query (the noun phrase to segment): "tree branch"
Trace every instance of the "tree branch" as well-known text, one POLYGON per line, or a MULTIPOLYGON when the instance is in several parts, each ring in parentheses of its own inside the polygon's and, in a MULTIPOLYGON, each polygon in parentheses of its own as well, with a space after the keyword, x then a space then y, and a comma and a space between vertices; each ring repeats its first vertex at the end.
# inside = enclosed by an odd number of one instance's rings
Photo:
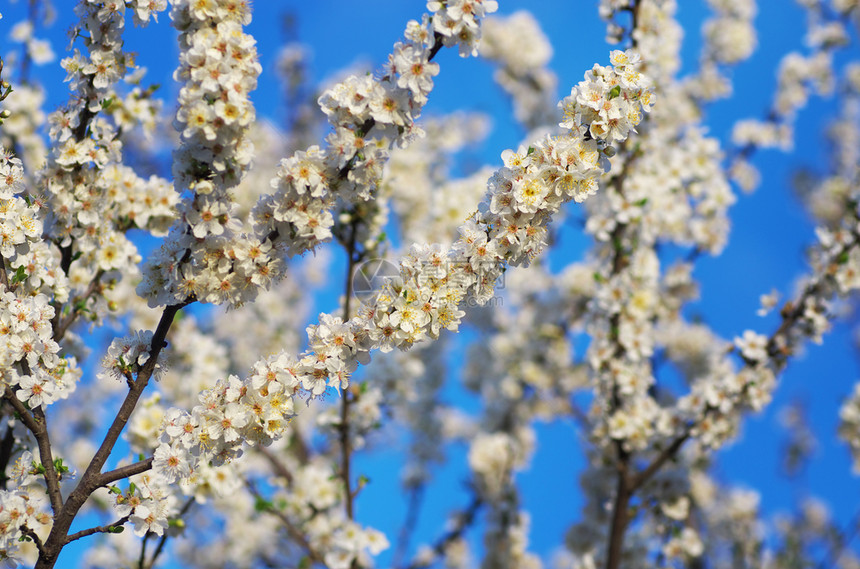
MULTIPOLYGON (((64 506, 59 484, 59 478, 54 467, 51 444, 43 411, 38 407, 31 413, 7 384, 4 390, 4 398, 10 403, 24 425, 35 437, 39 450, 40 462, 45 470, 44 476, 48 494, 55 520, 64 506)), ((29 368, 25 361, 21 363, 26 367, 25 372, 29 374, 29 368)))
POLYGON ((150 470, 154 459, 151 457, 132 464, 123 466, 102 474, 98 481, 98 487, 104 487, 116 481, 130 477, 150 470))
POLYGON ((475 519, 477 513, 483 505, 483 500, 477 493, 469 505, 460 515, 457 520, 457 525, 435 542, 431 549, 435 555, 433 559, 413 561, 406 569, 422 569, 430 566, 438 557, 442 556, 449 545, 462 537, 463 533, 471 526, 475 519))
POLYGON ((114 528, 121 527, 130 519, 130 515, 124 516, 126 517, 121 518, 110 524, 94 527, 79 531, 66 537, 64 545, 90 535, 98 533, 114 533, 114 528))
MULTIPOLYGON (((279 510, 273 507, 268 507, 265 511, 274 515, 282 522, 287 532, 294 541, 306 551, 311 561, 326 566, 323 556, 316 552, 303 532, 297 528, 287 516, 279 510)), ((245 484, 248 489, 257 500, 265 500, 262 496, 256 489, 250 481, 246 481, 245 484)))
POLYGON ((102 442, 76 487, 71 493, 59 513, 55 514, 53 527, 45 544, 45 554, 41 555, 36 565, 36 569, 49 569, 53 567, 65 543, 68 531, 76 515, 93 491, 104 485, 105 478, 101 471, 111 454, 116 443, 136 406, 154 371, 160 352, 167 345, 165 339, 177 313, 192 301, 187 301, 181 304, 165 307, 159 323, 153 336, 149 351, 149 358, 139 371, 136 380, 129 382, 130 388, 102 442))
POLYGON ((41 540, 34 530, 23 524, 19 529, 21 530, 22 534, 26 536, 32 540, 36 546, 41 556, 44 552, 44 546, 41 540))

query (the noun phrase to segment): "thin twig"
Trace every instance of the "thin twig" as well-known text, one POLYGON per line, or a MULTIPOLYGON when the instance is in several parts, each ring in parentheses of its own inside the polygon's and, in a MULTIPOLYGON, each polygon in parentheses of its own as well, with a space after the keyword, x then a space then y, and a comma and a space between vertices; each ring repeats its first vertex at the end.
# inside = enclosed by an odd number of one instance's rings
POLYGON ((643 470, 638 473, 632 480, 630 486, 631 493, 635 492, 651 479, 665 463, 677 454, 681 447, 691 436, 691 430, 688 429, 667 447, 643 470))
POLYGON ((288 485, 292 483, 294 476, 278 458, 275 454, 265 447, 257 447, 255 450, 264 456, 270 464, 273 469, 275 474, 285 479, 288 485))
POLYGON ((123 466, 102 474, 99 478, 98 483, 98 487, 103 487, 116 481, 130 477, 150 470, 154 459, 151 457, 132 464, 123 466))
POLYGON ((23 525, 19 528, 23 534, 32 540, 36 546, 38 551, 39 551, 40 555, 44 553, 44 547, 42 542, 38 535, 32 529, 25 525, 23 525))
MULTIPOLYGON (((281 511, 273 507, 269 507, 264 510, 275 516, 281 521, 290 537, 300 546, 304 549, 311 561, 326 566, 323 556, 316 552, 303 532, 297 528, 287 516, 281 511)), ((250 481, 245 480, 245 485, 251 493, 258 501, 266 501, 250 481)))
MULTIPOLYGON (((144 569, 153 569, 158 558, 163 551, 167 541, 170 536, 168 532, 164 532, 149 562, 144 569)), ((195 501, 193 496, 187 500, 176 517, 179 518, 186 514, 195 501)))
POLYGON ((75 541, 84 537, 98 533, 113 533, 115 528, 122 527, 130 518, 130 514, 119 519, 112 523, 100 526, 94 527, 79 531, 66 537, 65 544, 75 541))
MULTIPOLYGON (((115 445, 124 429, 155 370, 160 352, 167 345, 165 339, 177 313, 192 301, 187 301, 180 304, 165 307, 151 342, 149 352, 149 358, 138 372, 135 380, 129 383, 130 388, 103 440, 78 483, 58 512, 54 515, 54 523, 45 545, 45 553, 39 556, 36 569, 48 569, 54 566, 67 537, 69 529, 79 510, 95 490, 104 485, 106 479, 101 471, 111 454, 115 445)), ((116 469, 121 472, 127 472, 120 469, 116 469)))
POLYGON ((29 411, 7 384, 4 390, 4 397, 13 407, 21 421, 33 435, 36 439, 39 450, 40 461, 45 470, 44 476, 51 505, 55 520, 64 506, 59 484, 59 479, 54 468, 51 446, 44 415, 39 406, 38 413, 29 411))
POLYGON ((392 559, 391 566, 398 567, 408 551, 409 544, 416 527, 424 493, 425 485, 421 483, 412 487, 409 496, 406 517, 398 537, 398 541, 396 549, 392 559))
MULTIPOLYGON (((340 422, 339 428, 340 434, 341 458, 341 477, 343 481, 345 494, 345 509, 348 520, 354 520, 354 506, 353 502, 354 496, 351 484, 351 453, 349 419, 349 409, 351 401, 351 393, 348 389, 343 392, 341 401, 340 422)), ((348 258, 345 283, 344 321, 348 321, 350 317, 350 306, 353 289, 352 281, 356 260, 356 246, 357 220, 353 219, 350 225, 349 241, 346 247, 348 258)))
POLYGON ((425 560, 416 560, 406 567, 406 569, 422 569, 429 566, 434 563, 435 559, 442 556, 449 545, 462 537, 465 532, 473 523, 478 512, 483 505, 483 500, 476 494, 469 506, 460 515, 457 520, 458 524, 435 542, 431 549, 434 554, 434 558, 425 560))
POLYGON ((69 303, 70 309, 70 313, 65 320, 62 317, 62 311, 57 309, 53 324, 54 332, 52 338, 55 342, 59 342, 64 336, 66 332, 84 310, 76 307, 82 303, 84 303, 98 290, 101 285, 100 281, 105 272, 103 269, 99 269, 82 295, 74 297, 69 303))

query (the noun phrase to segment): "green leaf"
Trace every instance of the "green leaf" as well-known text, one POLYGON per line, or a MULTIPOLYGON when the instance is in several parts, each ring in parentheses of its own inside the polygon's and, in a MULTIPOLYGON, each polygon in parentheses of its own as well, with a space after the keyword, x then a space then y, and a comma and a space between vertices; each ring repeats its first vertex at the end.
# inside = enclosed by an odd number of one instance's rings
POLYGON ((84 313, 90 312, 86 306, 87 302, 87 298, 83 298, 78 300, 74 303, 74 307, 75 311, 79 312, 84 313))
POLYGON ((122 492, 119 487, 118 487, 114 485, 109 487, 109 492, 115 494, 121 495, 123 493, 122 492))
POLYGON ((609 100, 611 100, 620 96, 621 90, 621 86, 619 85, 615 85, 609 92, 609 100))
POLYGON ((15 274, 12 279, 12 284, 17 284, 27 279, 27 275, 25 267, 22 265, 17 268, 15 274))
POLYGON ((63 458, 56 458, 53 463, 56 473, 63 474, 69 472, 69 468, 63 464, 63 458))
POLYGON ((648 200, 648 198, 646 197, 634 202, 634 205, 641 207, 647 204, 648 200))
POLYGON ((273 503, 270 501, 258 496, 255 500, 254 509, 258 512, 263 512, 273 510, 273 503))
POLYGON ((535 148, 530 146, 529 147, 527 152, 527 156, 532 154, 535 152, 535 148))
POLYGON ((123 526, 110 526, 108 529, 108 533, 119 534, 119 533, 123 533, 125 531, 125 527, 123 526))
POLYGON ((836 260, 836 261, 839 265, 846 264, 849 260, 849 255, 848 251, 844 251, 839 254, 839 255, 836 260))

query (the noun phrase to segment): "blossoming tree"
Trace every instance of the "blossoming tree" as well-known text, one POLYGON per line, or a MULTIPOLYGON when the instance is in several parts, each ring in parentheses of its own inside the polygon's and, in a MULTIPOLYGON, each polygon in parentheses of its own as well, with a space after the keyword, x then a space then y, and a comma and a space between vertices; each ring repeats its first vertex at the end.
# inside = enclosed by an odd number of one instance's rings
MULTIPOLYGON (((848 547, 849 538, 812 505, 765 535, 754 495, 719 484, 712 475, 712 456, 735 435, 745 416, 768 405, 782 373, 807 341, 820 341, 860 283, 858 198, 860 153, 860 65, 849 58, 860 15, 857 0, 802 0, 809 22, 806 52, 785 55, 769 113, 736 121, 730 145, 707 134, 706 108, 732 91, 730 68, 749 58, 756 47, 754 0, 711 0, 697 69, 681 75, 677 0, 602 0, 597 8, 612 46, 558 102, 548 40, 528 12, 499 15, 496 0, 431 0, 408 21, 383 65, 316 87, 305 77, 307 54, 292 43, 278 57, 290 114, 286 133, 257 118, 250 98, 263 69, 247 29, 252 13, 248 0, 172 0, 168 19, 178 34, 177 100, 166 102, 123 46, 130 27, 167 26, 167 0, 79 0, 69 51, 61 61, 71 93, 60 109, 44 109, 32 66, 51 60, 51 49, 35 32, 51 3, 30 0, 29 18, 10 27, 22 50, 0 68, 0 414, 0 561, 46 568, 77 563, 64 548, 86 543, 79 561, 89 567, 328 567, 541 567, 547 560, 531 552, 520 478, 538 443, 538 422, 572 420, 587 463, 580 474, 584 503, 551 562, 557 567, 753 567, 860 566, 848 547), (796 115, 809 99, 838 86, 840 95, 828 169, 798 182, 818 229, 807 272, 770 332, 742 331, 728 340, 690 314, 699 291, 693 269, 701 259, 721 253, 729 238, 729 206, 760 183, 754 160, 760 149, 791 146, 796 115), (454 155, 486 135, 486 120, 476 113, 421 116, 443 74, 440 52, 490 60, 528 140, 489 168, 454 168, 454 155), (371 528, 357 504, 374 483, 356 468, 357 461, 386 443, 400 447, 406 515, 400 527, 371 528), (457 445, 466 445, 468 499, 430 534, 416 531, 423 495, 435 482, 436 468, 457 445), (548 260, 565 225, 590 238, 591 250, 552 270, 548 260), (330 275, 339 288, 336 309, 310 318, 309 306, 330 275), (479 405, 460 405, 452 384, 478 395, 479 405), (327 265, 329 250, 345 261, 327 265)), ((860 460, 860 388, 846 391, 839 432, 860 460)), ((803 422, 794 420, 795 455, 804 458, 803 422)), ((780 304, 775 294, 765 294, 762 313, 780 304)))

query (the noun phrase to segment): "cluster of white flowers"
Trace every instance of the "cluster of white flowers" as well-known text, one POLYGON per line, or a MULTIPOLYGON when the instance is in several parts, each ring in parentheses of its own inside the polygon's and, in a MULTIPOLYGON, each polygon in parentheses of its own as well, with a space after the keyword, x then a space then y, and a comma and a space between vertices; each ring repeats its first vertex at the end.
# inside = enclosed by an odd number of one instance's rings
POLYGON ((52 321, 56 311, 43 291, 53 290, 55 298, 62 298, 68 291, 66 280, 59 266, 59 260, 42 240, 43 216, 41 205, 16 193, 23 190, 21 162, 2 151, 0 155, 0 261, 7 272, 5 283, 0 283, 0 373, 3 385, 13 388, 20 399, 28 402, 32 409, 66 397, 73 391, 80 372, 73 358, 59 357, 60 347, 53 337, 52 321))
POLYGON ((432 20, 432 27, 434 32, 441 35, 443 46, 458 46, 459 52, 461 56, 477 55, 478 45, 481 35, 480 20, 488 14, 495 12, 498 7, 497 0, 428 0, 427 9, 433 13, 432 20))
POLYGON ((779 85, 776 91, 777 95, 774 108, 781 116, 792 117, 798 109, 806 104, 811 94, 825 95, 833 91, 833 83, 832 54, 830 50, 823 50, 806 57, 796 52, 791 53, 784 57, 780 65, 778 76, 779 85))
POLYGON ((839 413, 840 422, 839 427, 840 437, 844 439, 850 446, 854 463, 853 467, 855 472, 860 473, 860 384, 856 384, 852 393, 841 406, 839 413))
MULTIPOLYGON (((254 299, 260 290, 283 277, 286 268, 281 257, 304 253, 331 237, 336 217, 331 213, 338 197, 345 205, 368 202, 377 188, 391 145, 404 145, 419 132, 414 122, 422 110, 439 68, 431 59, 440 46, 432 29, 441 36, 441 45, 459 45, 463 56, 475 51, 481 17, 495 10, 495 1, 464 0, 451 3, 428 2, 428 9, 436 14, 408 23, 404 41, 397 43, 381 78, 353 76, 324 93, 319 102, 334 128, 324 149, 314 145, 282 161, 276 178, 271 181, 276 193, 263 196, 253 210, 254 234, 238 236, 235 215, 230 204, 217 198, 221 193, 207 176, 196 176, 194 201, 202 204, 193 215, 185 211, 188 229, 176 228, 172 238, 150 262, 139 291, 153 306, 181 302, 191 297, 207 302, 239 304, 254 299), (193 252, 188 263, 175 261, 184 257, 186 249, 193 252), (232 247, 223 247, 229 236, 232 247)), ((183 136, 191 136, 194 126, 185 128, 183 136)), ((236 150, 244 154, 241 144, 236 150)))
POLYGON ((522 466, 523 458, 517 456, 517 443, 504 433, 498 432, 490 434, 481 433, 473 440, 469 451, 468 460, 470 468, 475 474, 482 491, 491 497, 496 496, 510 484, 511 471, 516 467, 522 466))
POLYGON ((480 50, 481 57, 500 63, 500 67, 494 74, 494 79, 513 99, 515 117, 529 129, 554 123, 553 104, 558 78, 547 66, 552 56, 552 47, 530 12, 518 11, 505 18, 501 17, 487 18, 480 50))
MULTIPOLYGON (((485 190, 486 182, 492 171, 485 167, 464 179, 450 180, 450 157, 466 146, 483 140, 489 129, 489 121, 484 115, 459 112, 442 118, 429 118, 422 123, 426 136, 413 142, 410 146, 393 152, 382 181, 382 197, 389 197, 391 208, 397 215, 404 243, 417 243, 453 241, 457 235, 457 228, 475 207, 485 190)), ((377 200, 381 207, 385 207, 389 201, 377 200)))
POLYGON ((793 132, 790 126, 786 124, 779 124, 772 122, 765 122, 752 119, 735 122, 732 133, 732 141, 737 147, 754 146, 760 148, 779 148, 784 151, 790 150, 793 144, 793 132))
POLYGON ((31 85, 16 85, 14 89, 3 101, 4 110, 9 112, 9 116, 3 120, 2 129, 0 133, 0 146, 7 148, 15 148, 27 172, 34 172, 45 163, 47 150, 43 137, 39 134, 38 129, 45 121, 45 114, 42 109, 45 98, 44 90, 37 85, 31 85))
POLYGON ((649 109, 651 98, 645 78, 636 71, 637 55, 613 51, 614 68, 596 65, 560 105, 565 113, 566 135, 545 138, 526 151, 503 153, 506 165, 490 179, 488 194, 475 216, 460 227, 461 238, 449 248, 427 245, 415 246, 400 264, 401 279, 387 284, 374 300, 347 323, 335 316, 321 315, 319 324, 308 327, 309 351, 296 359, 282 352, 256 364, 252 375, 243 381, 233 375, 201 395, 201 403, 189 412, 179 411, 169 415, 161 445, 168 445, 181 464, 165 475, 172 481, 194 470, 199 461, 212 460, 219 464, 241 453, 242 439, 252 444, 280 436, 292 411, 293 395, 301 388, 311 397, 320 396, 328 387, 345 388, 358 362, 367 362, 371 350, 405 349, 427 337, 436 339, 443 328, 456 330, 464 313, 458 306, 467 295, 483 303, 491 297, 494 283, 508 264, 519 265, 541 251, 543 233, 553 214, 568 200, 581 201, 597 190, 597 178, 606 170, 611 141, 622 140, 641 121, 641 108, 649 109))
POLYGON ((78 52, 62 61, 69 82, 76 94, 65 107, 49 116, 52 151, 47 165, 40 175, 40 183, 47 195, 52 214, 46 225, 46 232, 61 250, 64 270, 69 274, 80 305, 75 307, 75 314, 87 311, 91 319, 98 320, 108 307, 103 294, 107 287, 97 286, 105 273, 116 283, 123 275, 135 275, 140 258, 135 245, 124 234, 129 229, 138 227, 158 233, 172 216, 176 199, 167 182, 156 177, 144 180, 128 168, 120 166, 123 138, 118 134, 121 129, 130 130, 136 123, 153 120, 150 105, 123 104, 124 113, 114 115, 115 122, 104 116, 120 98, 113 86, 125 76, 127 68, 133 65, 132 56, 122 50, 122 32, 124 28, 125 7, 122 3, 81 2, 75 8, 80 20, 76 33, 90 37, 87 43, 88 56, 78 52))
MULTIPOLYGON (((678 6, 677 0, 640 0, 636 3, 626 0, 630 8, 637 10, 635 26, 631 33, 633 45, 646 62, 643 71, 649 75, 656 86, 668 84, 680 68, 680 55, 683 31, 675 16, 678 6)), ((663 96, 664 92, 659 90, 658 95, 663 96)), ((612 31, 611 21, 608 29, 612 31)))
POLYGON ((176 499, 165 481, 156 473, 145 473, 131 479, 127 490, 123 492, 117 488, 115 489, 114 510, 121 519, 127 516, 134 526, 134 534, 142 538, 148 531, 160 536, 167 529, 169 522, 168 518, 176 513, 176 499))
POLYGON ((174 2, 171 14, 174 26, 180 31, 180 61, 174 77, 183 81, 174 126, 180 134, 181 143, 173 162, 174 186, 177 192, 193 190, 179 207, 180 217, 156 256, 149 259, 137 292, 153 305, 177 303, 193 297, 205 302, 219 303, 228 300, 236 303, 249 299, 244 289, 268 285, 271 260, 267 254, 271 244, 255 244, 239 237, 243 226, 236 213, 230 190, 242 180, 253 156, 253 146, 246 134, 256 115, 248 95, 255 87, 261 70, 253 38, 243 32, 242 26, 251 22, 250 7, 246 2, 203 3, 174 2))
POLYGON ((0 562, 6 567, 16 567, 25 562, 20 555, 21 542, 31 539, 30 534, 49 526, 51 518, 44 510, 43 500, 29 495, 22 491, 14 491, 0 490, 0 562))
POLYGON ((26 50, 25 57, 29 58, 35 65, 43 65, 55 60, 55 55, 49 41, 35 37, 33 22, 29 21, 21 21, 13 27, 10 33, 10 39, 15 42, 23 44, 26 50))
MULTIPOLYGON (((801 108, 807 105, 812 95, 825 96, 832 94, 835 85, 834 56, 837 50, 846 46, 847 33, 843 16, 855 8, 849 5, 837 7, 825 2, 801 2, 807 12, 807 32, 806 43, 811 53, 804 55, 796 51, 789 52, 781 60, 777 75, 778 84, 770 112, 765 120, 742 120, 736 124, 733 134, 733 142, 742 148, 730 167, 733 179, 744 189, 750 191, 757 186, 759 175, 757 169, 747 160, 756 148, 778 148, 789 151, 792 147, 794 132, 794 123, 801 108)), ((833 204, 832 199, 812 206, 813 210, 826 208, 833 204)))
POLYGON ((50 293, 61 302, 68 298, 69 284, 59 266, 59 255, 41 239, 44 223, 44 202, 25 193, 24 174, 21 161, 0 147, 0 255, 11 272, 9 286, 17 290, 17 295, 22 298, 39 292, 50 293))
POLYGON ((343 487, 339 479, 332 475, 331 466, 325 460, 317 459, 296 469, 288 487, 277 491, 274 497, 284 515, 306 536, 309 549, 324 559, 326 566, 336 569, 346 569, 356 562, 365 567, 372 566, 368 555, 377 555, 390 546, 384 534, 371 528, 364 528, 357 523, 344 517, 340 506, 343 499, 343 487))
MULTIPOLYGON (((131 382, 142 366, 149 360, 153 335, 153 331, 138 331, 131 335, 113 340, 102 361, 103 372, 100 377, 109 376, 118 380, 123 378, 131 382)), ((153 374, 156 380, 160 379, 166 365, 167 357, 163 349, 158 355, 153 374)))
POLYGON ((747 0, 709 0, 709 3, 718 16, 705 23, 704 33, 710 57, 718 63, 731 64, 748 58, 757 46, 756 32, 753 23, 757 11, 755 2, 747 0))
POLYGON ((671 409, 664 408, 651 394, 655 382, 651 358, 662 345, 673 336, 668 325, 679 320, 681 304, 695 296, 688 265, 678 264, 661 275, 660 261, 654 249, 660 242, 676 243, 716 254, 724 247, 728 230, 727 211, 735 199, 720 166, 721 154, 717 140, 705 137, 685 119, 659 106, 652 119, 662 127, 650 129, 639 139, 637 148, 613 174, 618 176, 597 199, 589 201, 586 231, 593 234, 600 245, 599 261, 589 272, 594 275, 593 290, 586 290, 586 298, 591 298, 585 318, 591 339, 586 359, 593 373, 599 397, 592 408, 595 430, 593 434, 598 444, 619 441, 627 450, 642 450, 651 446, 653 440, 673 436, 678 424, 671 409))

